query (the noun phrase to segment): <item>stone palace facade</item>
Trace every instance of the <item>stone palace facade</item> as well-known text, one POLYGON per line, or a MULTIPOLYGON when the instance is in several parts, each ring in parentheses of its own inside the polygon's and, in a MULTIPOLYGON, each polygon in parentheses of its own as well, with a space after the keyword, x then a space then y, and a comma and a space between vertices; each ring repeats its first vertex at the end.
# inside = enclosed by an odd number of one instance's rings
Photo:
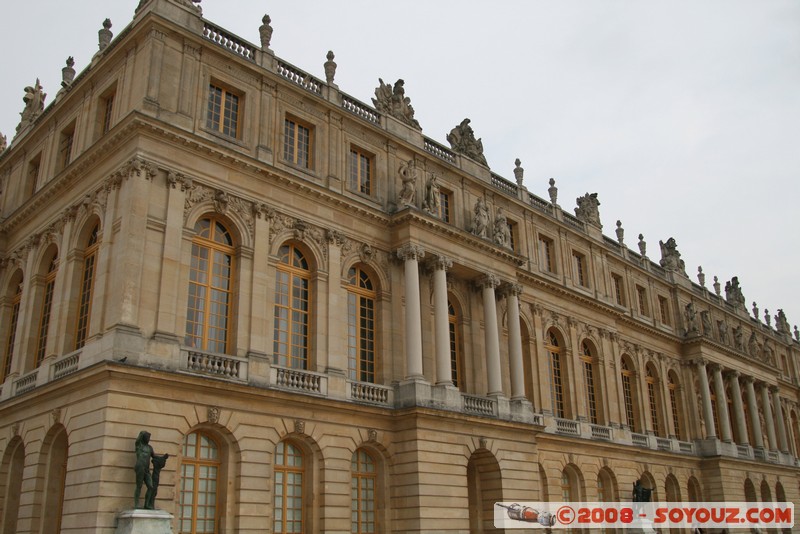
POLYGON ((800 501, 800 348, 783 313, 762 319, 746 310, 739 281, 691 281, 672 238, 648 258, 644 241, 629 249, 619 223, 613 239, 602 234, 596 193, 580 197, 574 215, 562 208, 552 180, 545 200, 524 188, 519 161, 512 182, 490 171, 467 118, 446 136, 449 148, 423 135, 402 82, 380 83, 370 106, 338 89, 332 52, 319 79, 275 56, 270 48, 271 20, 260 21, 260 47, 214 25, 188 0, 141 0, 132 23, 114 38, 107 23, 100 31, 100 50, 78 76, 68 60, 62 89, 47 102, 39 82, 26 89, 22 120, 0 157, 0 533, 113 533, 118 513, 133 506, 134 439, 148 429, 156 454, 169 453, 155 505, 173 514, 175 533, 360 532, 491 532, 494 501, 630 501, 632 483, 641 479, 659 501, 800 501))

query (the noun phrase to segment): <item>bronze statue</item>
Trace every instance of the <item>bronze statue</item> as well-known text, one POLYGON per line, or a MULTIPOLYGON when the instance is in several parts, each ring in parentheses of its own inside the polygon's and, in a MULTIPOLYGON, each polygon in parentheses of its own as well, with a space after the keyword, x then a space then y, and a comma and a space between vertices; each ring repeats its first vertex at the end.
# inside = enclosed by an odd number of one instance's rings
POLYGON ((155 455, 152 448, 149 444, 151 434, 146 431, 141 431, 138 436, 135 443, 136 462, 134 468, 136 476, 136 487, 134 495, 134 508, 138 509, 142 486, 143 483, 147 487, 144 502, 144 509, 154 509, 154 502, 158 487, 161 469, 165 466, 168 454, 160 455, 162 456, 155 455), (154 468, 152 476, 150 470, 150 464, 152 458, 154 468))

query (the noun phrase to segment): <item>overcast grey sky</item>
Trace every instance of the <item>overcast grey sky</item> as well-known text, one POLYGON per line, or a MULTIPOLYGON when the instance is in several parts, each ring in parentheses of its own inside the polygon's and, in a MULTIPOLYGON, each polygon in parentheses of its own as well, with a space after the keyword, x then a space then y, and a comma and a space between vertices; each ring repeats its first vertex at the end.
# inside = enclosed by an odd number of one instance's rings
MULTIPOLYGON (((258 27, 265 12, 272 16, 272 48, 279 57, 322 79, 326 51, 334 50, 338 66, 336 81, 341 90, 369 104, 379 77, 389 84, 402 77, 424 134, 446 145, 445 134, 468 116, 493 171, 513 181, 514 158, 521 158, 528 190, 547 199, 548 178, 556 178, 561 206, 572 212, 577 196, 597 191, 605 235, 613 236, 617 218, 624 224, 627 244, 636 251, 637 234, 644 233, 650 258, 660 259, 658 241, 674 237, 693 281, 699 264, 703 266, 709 288, 716 274, 723 283, 738 274, 749 309, 754 300, 772 313, 783 307, 792 325, 800 323, 800 299, 798 234, 800 182, 800 2, 765 0, 538 1, 410 0, 399 2, 303 0, 262 3, 250 0, 204 0, 204 17, 253 43, 259 43, 258 27)), ((40 78, 50 102, 58 89, 66 56, 74 55, 79 73, 97 49, 97 31, 105 17, 111 17, 115 36, 131 21, 138 0, 0 2, 0 32, 5 42, 0 100, 0 132, 11 138, 19 119, 24 88, 40 78)))

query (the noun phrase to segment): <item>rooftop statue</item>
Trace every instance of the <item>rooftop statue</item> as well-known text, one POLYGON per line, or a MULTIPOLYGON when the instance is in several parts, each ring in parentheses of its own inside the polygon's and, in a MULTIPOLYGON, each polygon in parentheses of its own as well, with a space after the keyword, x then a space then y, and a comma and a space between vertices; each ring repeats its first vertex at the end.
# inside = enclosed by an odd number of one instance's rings
POLYGON ((410 98, 405 96, 404 87, 404 80, 398 79, 392 87, 379 78, 380 86, 375 89, 375 96, 372 100, 378 112, 389 115, 405 123, 420 131, 421 127, 416 119, 414 119, 414 110, 410 103, 410 98))
POLYGON ((680 252, 677 249, 677 245, 674 238, 670 237, 667 242, 659 241, 662 258, 660 261, 660 265, 667 271, 677 271, 685 274, 685 263, 681 258, 680 252))
POLYGON ((458 126, 454 127, 446 137, 452 148, 455 152, 462 154, 484 165, 489 166, 483 154, 483 147, 481 139, 476 139, 473 130, 469 125, 471 121, 466 117, 458 126))
POLYGON ((585 195, 576 199, 577 207, 575 210, 576 217, 581 221, 602 228, 598 208, 600 204, 597 193, 586 193, 585 195))
POLYGON ((778 309, 778 313, 775 317, 776 327, 777 331, 782 334, 787 334, 791 335, 791 332, 786 315, 782 309, 778 309))
POLYGON ((742 293, 738 280, 738 277, 734 276, 729 282, 726 282, 725 289, 726 301, 736 307, 745 308, 745 298, 742 293))
POLYGON ((24 88, 25 94, 22 99, 26 106, 21 113, 21 120, 16 129, 17 133, 34 122, 42 112, 44 108, 44 101, 47 95, 43 91, 38 77, 35 86, 28 86, 24 88))

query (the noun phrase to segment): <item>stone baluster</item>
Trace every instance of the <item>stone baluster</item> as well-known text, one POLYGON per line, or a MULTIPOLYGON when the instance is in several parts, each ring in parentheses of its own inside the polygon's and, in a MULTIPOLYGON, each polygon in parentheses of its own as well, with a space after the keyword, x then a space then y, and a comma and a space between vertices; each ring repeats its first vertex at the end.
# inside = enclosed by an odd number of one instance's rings
POLYGON ((520 326, 519 307, 519 297, 522 292, 522 286, 518 284, 508 284, 503 289, 503 293, 506 297, 507 305, 508 342, 509 346, 509 360, 511 384, 511 398, 517 400, 525 399, 525 386, 522 351, 522 342, 520 326))
POLYGON ((495 290, 499 284, 498 278, 490 273, 478 279, 478 287, 482 290, 484 313, 486 362, 487 366, 488 395, 503 395, 502 387, 498 327, 495 294, 495 290))
POLYGON ((703 407, 703 416, 705 421, 706 431, 706 438, 716 438, 716 430, 714 421, 712 404, 710 394, 710 390, 706 368, 706 362, 701 359, 696 360, 699 385, 703 407))
POLYGON ((763 437, 761 428, 760 417, 758 409, 757 398, 754 386, 754 378, 747 376, 743 378, 747 396, 748 412, 750 416, 750 423, 753 428, 753 447, 757 449, 764 449, 763 437))
POLYGON ((728 443, 732 441, 731 427, 725 390, 725 386, 720 364, 712 364, 712 370, 714 377, 714 383, 718 416, 720 428, 719 432, 721 440, 728 443))
POLYGON ((443 256, 437 256, 430 264, 433 270, 434 315, 435 339, 436 385, 452 386, 452 369, 450 343, 447 286, 446 272, 452 265, 452 260, 443 256))
POLYGON ((745 445, 749 444, 748 434, 745 421, 741 390, 739 382, 739 372, 732 370, 725 373, 730 382, 733 408, 734 412, 734 418, 736 426, 737 443, 745 445))
POLYGON ((425 253, 422 247, 409 243, 397 250, 397 257, 404 261, 405 279, 405 319, 406 365, 406 379, 412 379, 423 380, 423 374, 420 294, 419 275, 419 260, 423 258, 425 253))

